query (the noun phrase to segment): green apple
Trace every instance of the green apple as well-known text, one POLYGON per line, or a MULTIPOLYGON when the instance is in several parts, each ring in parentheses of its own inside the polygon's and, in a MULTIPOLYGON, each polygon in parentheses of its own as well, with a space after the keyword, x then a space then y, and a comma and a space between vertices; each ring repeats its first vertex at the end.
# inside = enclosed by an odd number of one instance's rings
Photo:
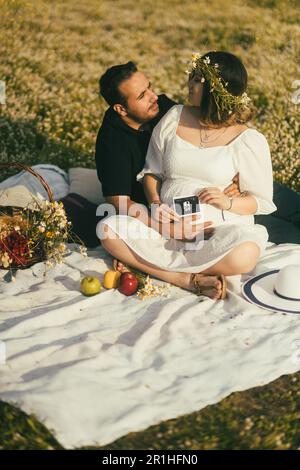
POLYGON ((80 285, 81 287, 81 291, 84 295, 89 296, 91 296, 99 293, 101 289, 102 286, 100 280, 96 277, 92 276, 88 276, 83 278, 80 285))

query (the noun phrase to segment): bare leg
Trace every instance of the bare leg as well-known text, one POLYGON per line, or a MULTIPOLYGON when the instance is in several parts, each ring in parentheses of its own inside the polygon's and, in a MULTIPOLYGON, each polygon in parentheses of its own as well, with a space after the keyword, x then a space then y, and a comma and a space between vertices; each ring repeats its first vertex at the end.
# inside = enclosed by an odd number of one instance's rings
MULTIPOLYGON (((202 272, 207 274, 207 276, 201 276, 200 282, 203 287, 203 294, 211 298, 219 298, 221 291, 222 284, 217 278, 218 274, 232 275, 250 271, 256 264, 259 254, 259 249, 257 245, 251 242, 247 242, 240 245, 234 249, 220 261, 213 266, 202 272), (241 264, 244 259, 244 266, 241 264)), ((116 234, 106 225, 107 238, 102 240, 102 246, 114 257, 121 261, 119 270, 123 270, 123 263, 149 274, 157 278, 187 290, 193 290, 194 287, 191 281, 191 273, 176 272, 163 270, 147 262, 134 253, 122 239, 116 238, 116 234)))
POLYGON ((246 273, 252 270, 256 265, 260 255, 260 250, 257 244, 253 242, 244 242, 236 247, 229 253, 225 256, 218 262, 214 265, 205 270, 201 271, 204 273, 213 275, 220 274, 227 276, 239 274, 246 273))
MULTIPOLYGON (((258 247, 255 243, 251 242, 245 242, 233 250, 226 256, 219 261, 219 262, 207 269, 201 272, 212 276, 220 274, 229 275, 240 274, 243 272, 248 272, 252 270, 255 266, 257 262, 259 257, 260 251, 258 247)), ((113 264, 115 269, 121 272, 127 272, 131 269, 119 260, 115 259, 113 264)))

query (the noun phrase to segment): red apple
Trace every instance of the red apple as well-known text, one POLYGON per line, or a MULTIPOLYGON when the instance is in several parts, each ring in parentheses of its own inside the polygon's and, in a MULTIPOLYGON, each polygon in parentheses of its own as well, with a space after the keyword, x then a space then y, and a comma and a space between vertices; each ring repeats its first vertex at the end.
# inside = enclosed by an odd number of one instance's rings
POLYGON ((133 295, 136 292, 138 288, 138 281, 136 277, 133 273, 127 272, 121 274, 118 290, 123 294, 127 296, 133 295))

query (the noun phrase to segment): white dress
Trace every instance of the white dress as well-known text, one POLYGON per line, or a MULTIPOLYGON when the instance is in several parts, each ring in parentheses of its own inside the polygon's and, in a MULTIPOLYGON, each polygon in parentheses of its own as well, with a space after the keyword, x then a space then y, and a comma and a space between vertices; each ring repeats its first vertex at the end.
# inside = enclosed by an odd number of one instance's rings
MULTIPOLYGON (((159 176, 162 180, 160 199, 172 207, 174 197, 195 195, 203 187, 217 187, 222 190, 231 183, 235 174, 239 172, 240 191, 247 191, 256 198, 258 208, 256 214, 269 214, 277 209, 272 201, 273 189, 272 167, 269 146, 264 136, 255 129, 248 128, 227 145, 207 148, 200 148, 180 138, 176 133, 183 105, 175 105, 170 109, 153 130, 147 153, 145 167, 137 177, 140 182, 146 172, 159 176)), ((215 264, 234 248, 244 242, 253 241, 264 251, 268 238, 267 230, 262 226, 254 223, 254 217, 236 214, 229 211, 222 211, 207 204, 203 204, 205 220, 214 221, 215 233, 209 240, 201 240, 196 243, 186 243, 179 240, 167 239, 135 218, 119 215, 109 217, 98 223, 97 234, 101 237, 103 224, 107 224, 114 232, 118 234, 135 253, 148 262, 164 270, 183 272, 198 272, 215 264)))

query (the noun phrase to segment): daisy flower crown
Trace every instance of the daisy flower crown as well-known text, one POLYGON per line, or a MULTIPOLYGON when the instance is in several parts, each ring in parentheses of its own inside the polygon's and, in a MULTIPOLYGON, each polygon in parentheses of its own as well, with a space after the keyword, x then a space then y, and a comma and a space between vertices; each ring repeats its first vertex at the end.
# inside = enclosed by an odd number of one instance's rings
POLYGON ((194 53, 190 63, 186 72, 188 75, 194 71, 199 71, 202 77, 201 82, 209 81, 211 87, 209 92, 213 94, 219 115, 221 112, 231 114, 234 112, 247 108, 251 100, 245 91, 242 95, 237 96, 230 93, 227 88, 229 82, 225 82, 220 75, 219 70, 219 65, 216 63, 212 66, 209 56, 202 57, 200 53, 194 53))

